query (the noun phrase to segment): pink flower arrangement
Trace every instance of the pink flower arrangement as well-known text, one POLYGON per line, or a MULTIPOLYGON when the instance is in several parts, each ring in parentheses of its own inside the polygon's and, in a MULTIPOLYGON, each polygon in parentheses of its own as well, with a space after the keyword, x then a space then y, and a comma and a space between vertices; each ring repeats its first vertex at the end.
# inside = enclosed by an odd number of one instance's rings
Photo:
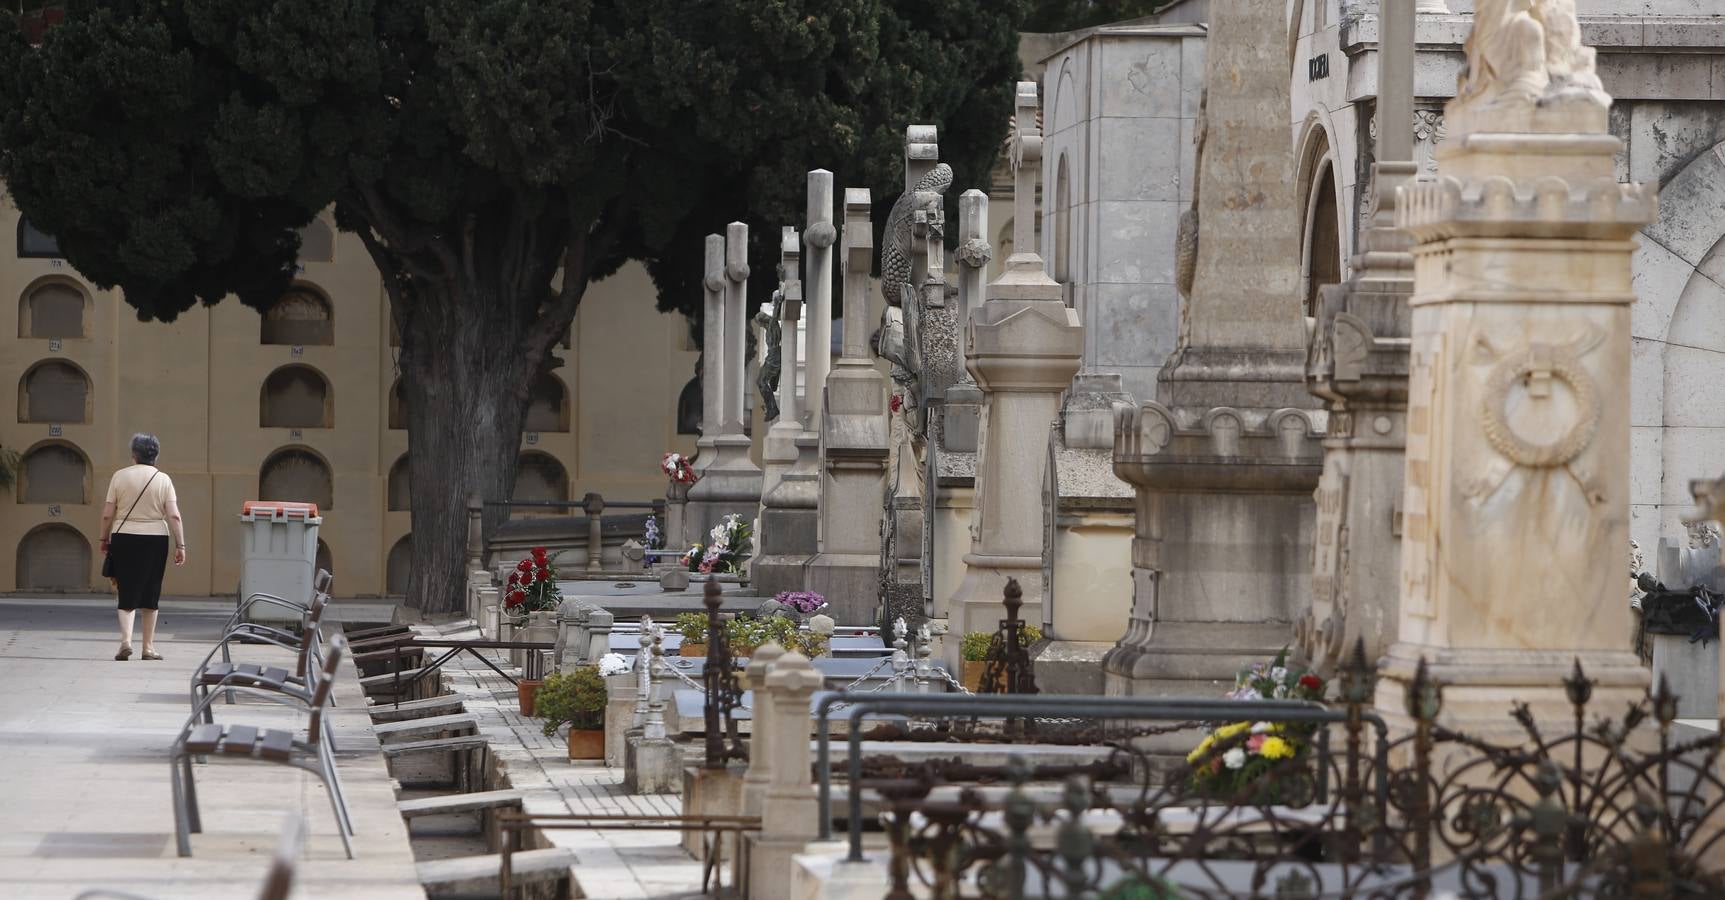
POLYGON ((673 482, 681 484, 692 485, 699 480, 699 476, 688 457, 676 452, 667 452, 662 458, 661 469, 673 482))

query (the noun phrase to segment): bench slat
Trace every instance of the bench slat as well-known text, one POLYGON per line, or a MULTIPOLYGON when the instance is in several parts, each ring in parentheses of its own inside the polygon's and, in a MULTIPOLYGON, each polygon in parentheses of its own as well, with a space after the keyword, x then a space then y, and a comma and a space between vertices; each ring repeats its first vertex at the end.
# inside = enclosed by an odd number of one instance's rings
POLYGON ((207 754, 214 751, 221 738, 223 731, 223 726, 219 724, 200 724, 193 729, 186 741, 186 747, 188 751, 197 754, 207 754))
POLYGON ((250 755, 258 737, 258 730, 255 726, 241 725, 230 725, 220 747, 221 752, 237 754, 250 755))
POLYGON ((293 735, 290 731, 276 730, 271 729, 264 732, 259 747, 258 755, 263 758, 277 760, 286 760, 291 758, 293 746, 293 735))

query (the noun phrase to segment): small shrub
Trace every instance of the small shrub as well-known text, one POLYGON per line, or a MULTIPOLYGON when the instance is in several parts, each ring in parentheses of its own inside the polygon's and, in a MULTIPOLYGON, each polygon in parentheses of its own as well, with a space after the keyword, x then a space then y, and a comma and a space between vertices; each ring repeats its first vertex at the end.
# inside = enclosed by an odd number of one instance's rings
POLYGON ((561 672, 550 675, 536 694, 535 714, 544 719, 543 734, 553 736, 563 725, 578 730, 603 730, 607 698, 606 685, 597 666, 583 666, 566 673, 561 672))
POLYGON ((696 643, 706 643, 708 623, 706 613, 694 611, 679 613, 674 619, 670 630, 680 635, 685 642, 696 643))
MULTIPOLYGON (((991 644, 996 635, 996 632, 969 632, 962 637, 960 648, 962 661, 985 661, 991 644)), ((1026 623, 1023 627, 1023 647, 1028 648, 1043 638, 1043 633, 1039 626, 1026 623)))

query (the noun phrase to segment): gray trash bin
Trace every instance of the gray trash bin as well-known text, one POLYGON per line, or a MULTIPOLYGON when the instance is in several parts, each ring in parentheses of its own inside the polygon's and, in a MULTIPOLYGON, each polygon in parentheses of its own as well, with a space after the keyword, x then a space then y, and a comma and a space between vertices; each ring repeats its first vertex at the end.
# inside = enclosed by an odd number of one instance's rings
MULTIPOLYGON (((258 593, 265 593, 304 604, 309 601, 314 581, 321 519, 315 504, 283 501, 247 501, 242 506, 241 577, 237 602, 241 603, 258 593)), ((273 604, 259 603, 248 609, 247 619, 254 621, 298 621, 290 611, 273 604)))

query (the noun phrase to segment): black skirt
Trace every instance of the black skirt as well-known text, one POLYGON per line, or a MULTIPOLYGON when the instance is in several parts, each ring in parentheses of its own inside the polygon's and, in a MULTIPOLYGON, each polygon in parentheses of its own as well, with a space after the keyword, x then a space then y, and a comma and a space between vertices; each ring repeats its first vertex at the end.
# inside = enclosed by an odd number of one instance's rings
POLYGON ((115 533, 110 536, 109 555, 113 563, 113 575, 117 585, 119 610, 157 609, 169 550, 169 537, 164 535, 144 535, 124 533, 115 533))

